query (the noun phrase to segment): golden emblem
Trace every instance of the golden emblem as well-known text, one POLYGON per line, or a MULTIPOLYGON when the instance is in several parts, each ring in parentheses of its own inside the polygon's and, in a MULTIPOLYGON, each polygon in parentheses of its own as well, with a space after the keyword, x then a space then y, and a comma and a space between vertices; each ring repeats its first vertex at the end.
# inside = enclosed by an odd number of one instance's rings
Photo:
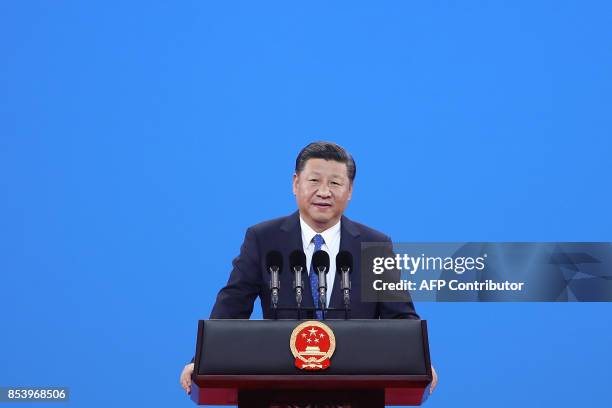
POLYGON ((334 334, 330 327, 319 321, 306 321, 297 326, 293 331, 290 340, 290 346, 292 353, 295 358, 295 364, 297 368, 308 370, 322 370, 328 368, 330 364, 330 359, 335 351, 336 343, 334 334))

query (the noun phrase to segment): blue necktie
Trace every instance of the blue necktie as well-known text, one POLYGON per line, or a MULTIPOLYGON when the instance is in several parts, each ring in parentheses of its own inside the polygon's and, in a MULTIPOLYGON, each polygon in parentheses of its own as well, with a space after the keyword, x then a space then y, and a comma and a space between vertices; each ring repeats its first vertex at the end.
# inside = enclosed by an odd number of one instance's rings
MULTIPOLYGON (((310 281, 314 304, 315 308, 319 306, 319 283, 318 274, 315 270, 311 258, 310 275, 310 281)), ((315 245, 313 253, 321 249, 324 243, 324 239, 320 234, 316 234, 313 239, 315 245)), ((316 318, 321 320, 323 316, 321 311, 317 309, 316 314, 316 318)))

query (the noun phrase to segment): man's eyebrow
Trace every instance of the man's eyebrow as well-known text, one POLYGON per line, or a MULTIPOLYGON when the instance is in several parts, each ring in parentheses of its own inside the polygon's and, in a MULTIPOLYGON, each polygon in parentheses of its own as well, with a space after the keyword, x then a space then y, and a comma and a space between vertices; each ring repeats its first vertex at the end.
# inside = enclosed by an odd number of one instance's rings
MULTIPOLYGON (((338 179, 343 179, 345 176, 341 174, 337 173, 336 173, 329 175, 329 178, 338 179)), ((308 177, 315 176, 321 176, 321 173, 317 171, 314 170, 307 174, 308 177)))

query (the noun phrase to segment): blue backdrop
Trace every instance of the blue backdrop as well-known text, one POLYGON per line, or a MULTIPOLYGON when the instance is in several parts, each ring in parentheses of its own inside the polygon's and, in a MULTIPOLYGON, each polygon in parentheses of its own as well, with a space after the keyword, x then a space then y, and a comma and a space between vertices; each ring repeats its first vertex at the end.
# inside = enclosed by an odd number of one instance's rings
MULTIPOLYGON (((71 387, 71 407, 139 406, 192 407, 178 383, 179 372, 192 355, 197 320, 208 316, 218 289, 223 285, 248 225, 292 212, 296 208, 290 186, 294 160, 299 149, 312 140, 330 139, 352 151, 358 166, 354 197, 346 214, 391 235, 397 241, 612 241, 612 196, 610 190, 612 140, 612 4, 606 1, 471 1, 147 2, 8 1, 0 2, 0 386, 56 385, 71 387)), ((610 407, 609 368, 612 364, 612 306, 608 304, 429 304, 417 304, 417 310, 429 321, 432 358, 440 376, 439 389, 426 404, 431 407, 610 407)))

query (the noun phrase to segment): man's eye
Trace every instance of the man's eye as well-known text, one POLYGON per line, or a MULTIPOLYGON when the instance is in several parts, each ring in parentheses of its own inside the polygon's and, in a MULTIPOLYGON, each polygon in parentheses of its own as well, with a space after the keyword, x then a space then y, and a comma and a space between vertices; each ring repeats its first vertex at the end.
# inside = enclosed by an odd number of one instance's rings
POLYGON ((337 182, 332 182, 331 184, 338 186, 342 185, 341 184, 337 182))
POLYGON ((317 182, 319 180, 315 179, 310 179, 309 181, 313 182, 317 182))

